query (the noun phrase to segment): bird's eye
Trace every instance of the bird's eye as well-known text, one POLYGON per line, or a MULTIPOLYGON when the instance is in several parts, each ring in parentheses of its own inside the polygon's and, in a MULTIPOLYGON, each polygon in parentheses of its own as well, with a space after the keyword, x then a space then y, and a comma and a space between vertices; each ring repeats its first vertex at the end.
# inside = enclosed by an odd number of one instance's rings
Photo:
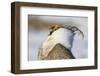
POLYGON ((50 36, 53 32, 54 31, 50 30, 49 34, 50 36))

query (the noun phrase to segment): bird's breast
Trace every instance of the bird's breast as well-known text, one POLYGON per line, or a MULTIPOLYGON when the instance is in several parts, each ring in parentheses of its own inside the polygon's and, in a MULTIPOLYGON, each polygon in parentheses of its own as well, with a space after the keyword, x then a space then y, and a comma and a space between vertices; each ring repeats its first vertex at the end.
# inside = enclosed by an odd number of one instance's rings
POLYGON ((57 42, 55 43, 60 43, 70 50, 72 46, 74 34, 73 32, 69 30, 64 28, 61 28, 57 30, 52 34, 52 38, 55 38, 53 39, 57 42))

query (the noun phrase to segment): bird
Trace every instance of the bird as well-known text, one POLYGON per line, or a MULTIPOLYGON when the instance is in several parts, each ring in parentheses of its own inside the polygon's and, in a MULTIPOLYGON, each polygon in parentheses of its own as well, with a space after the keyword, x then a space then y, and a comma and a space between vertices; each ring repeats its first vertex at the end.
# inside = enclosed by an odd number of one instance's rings
POLYGON ((41 47, 40 49, 39 47, 38 58, 40 60, 51 60, 66 59, 75 59, 75 58, 71 51, 72 46, 75 34, 76 31, 78 31, 83 34, 84 33, 75 26, 67 26, 57 25, 53 25, 49 28, 50 30, 50 31, 47 38, 43 43, 41 47))

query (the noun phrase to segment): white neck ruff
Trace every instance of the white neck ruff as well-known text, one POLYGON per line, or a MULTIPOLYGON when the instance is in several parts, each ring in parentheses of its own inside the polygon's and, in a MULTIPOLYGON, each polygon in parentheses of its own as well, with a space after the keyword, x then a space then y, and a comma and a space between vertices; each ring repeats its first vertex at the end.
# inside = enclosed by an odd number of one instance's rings
POLYGON ((68 49, 71 50, 72 45, 73 41, 73 38, 75 34, 70 30, 63 28, 61 28, 57 30, 52 33, 52 35, 48 36, 48 37, 44 42, 42 47, 42 51, 41 49, 42 53, 41 51, 43 57, 47 57, 49 53, 54 47, 56 44, 60 43, 61 44, 68 49))

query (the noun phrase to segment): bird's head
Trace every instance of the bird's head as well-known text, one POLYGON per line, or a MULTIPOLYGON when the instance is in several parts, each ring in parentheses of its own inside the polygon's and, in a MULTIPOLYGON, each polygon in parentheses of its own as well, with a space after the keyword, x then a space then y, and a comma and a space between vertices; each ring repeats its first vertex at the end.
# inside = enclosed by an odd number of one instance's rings
POLYGON ((63 26, 59 25, 52 25, 51 27, 50 25, 50 29, 49 27, 50 31, 49 35, 53 34, 52 33, 60 28, 63 28, 63 26))

